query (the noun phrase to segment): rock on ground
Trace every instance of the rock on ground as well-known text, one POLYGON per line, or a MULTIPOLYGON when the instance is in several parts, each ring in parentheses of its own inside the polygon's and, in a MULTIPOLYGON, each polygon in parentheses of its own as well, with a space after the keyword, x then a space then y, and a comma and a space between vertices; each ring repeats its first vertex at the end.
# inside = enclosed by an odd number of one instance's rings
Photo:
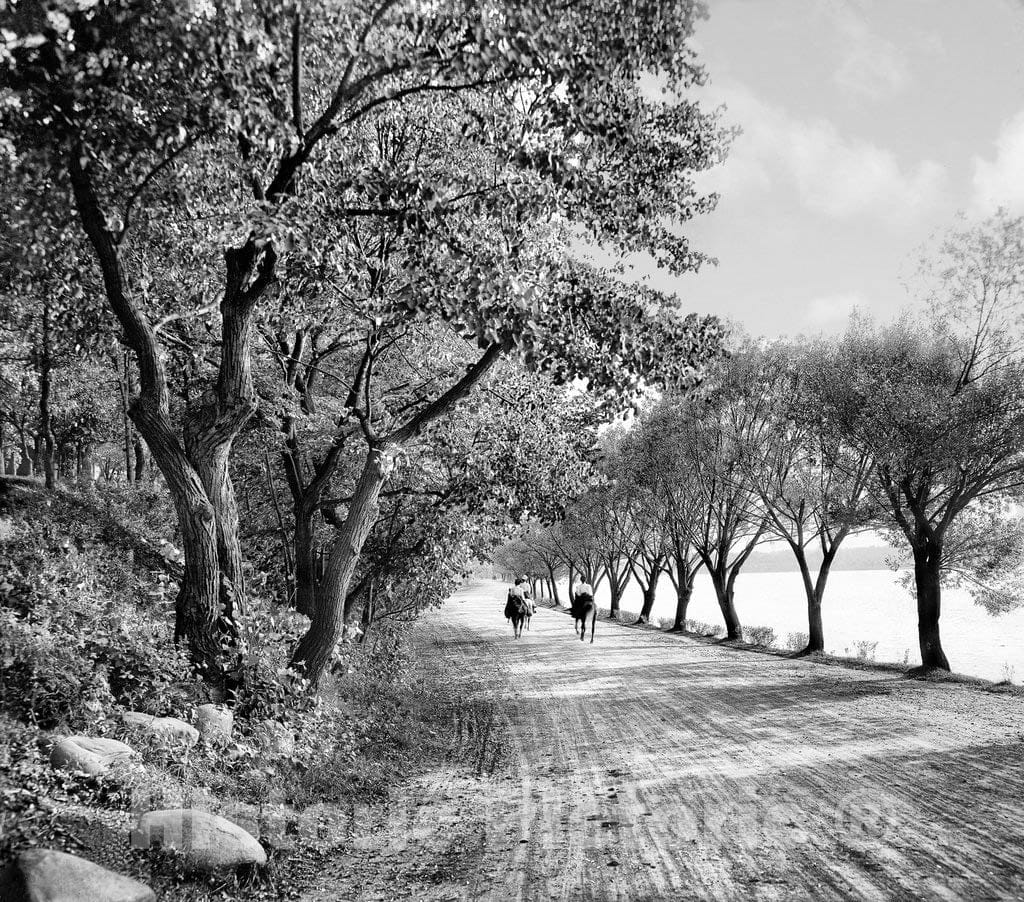
POLYGON ((182 720, 174 717, 158 717, 141 712, 127 711, 122 714, 122 718, 125 724, 139 728, 166 741, 177 743, 191 747, 199 741, 199 730, 182 720))
POLYGON ((127 902, 153 902, 155 896, 152 890, 144 884, 116 873, 80 857, 51 849, 33 849, 22 852, 0 875, 0 899, 4 902, 127 902))
POLYGON ((73 735, 60 740, 56 743, 51 751, 50 760, 53 766, 60 769, 81 771, 93 775, 105 773, 113 764, 126 761, 134 754, 134 750, 127 744, 111 739, 81 735, 73 735))
POLYGON ((204 704, 197 707, 197 721, 196 725, 200 734, 206 739, 213 742, 226 742, 231 740, 233 725, 233 715, 230 710, 220 705, 210 704, 204 704))
POLYGON ((253 864, 266 864, 266 853, 258 841, 244 829, 222 817, 195 809, 169 809, 144 813, 132 833, 130 842, 134 848, 147 848, 158 843, 164 848, 177 851, 191 868, 203 871, 215 871, 253 864))

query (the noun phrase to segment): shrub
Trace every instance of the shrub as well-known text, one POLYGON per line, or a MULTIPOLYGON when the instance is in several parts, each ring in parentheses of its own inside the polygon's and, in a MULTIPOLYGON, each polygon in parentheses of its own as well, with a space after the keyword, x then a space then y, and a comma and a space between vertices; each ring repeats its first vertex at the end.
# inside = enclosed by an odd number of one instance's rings
POLYGON ((877 641, 860 640, 853 643, 857 653, 857 659, 874 661, 878 643, 877 641))
MULTIPOLYGON (((115 703, 156 713, 184 713, 191 703, 193 686, 186 660, 174 645, 170 612, 153 598, 163 599, 166 579, 138 565, 148 545, 94 504, 70 492, 61 491, 43 496, 39 492, 21 491, 0 541, 0 652, 0 710, 20 721, 46 728, 82 728, 101 720, 115 703)), ((154 553, 150 563, 160 566, 160 557, 154 553)))
POLYGON ((707 637, 717 637, 725 634, 725 630, 723 626, 718 624, 712 624, 700 621, 687 619, 685 622, 685 631, 707 637))
POLYGON ((794 651, 801 651, 807 647, 809 643, 809 634, 798 631, 788 633, 786 641, 786 649, 794 651))
POLYGON ((774 643, 776 636, 775 629, 765 626, 745 626, 742 630, 743 640, 752 645, 763 647, 770 647, 774 643))

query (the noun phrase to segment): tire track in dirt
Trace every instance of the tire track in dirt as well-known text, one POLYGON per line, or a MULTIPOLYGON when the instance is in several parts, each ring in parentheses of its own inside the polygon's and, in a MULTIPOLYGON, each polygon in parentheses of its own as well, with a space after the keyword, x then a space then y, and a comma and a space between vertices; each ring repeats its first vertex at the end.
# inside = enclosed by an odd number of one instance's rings
POLYGON ((516 771, 459 785, 460 804, 472 815, 462 820, 444 814, 453 783, 435 775, 421 783, 424 837, 433 829, 483 837, 459 879, 433 885, 423 898, 586 900, 637 899, 1024 899, 1024 810, 1024 700, 962 685, 918 683, 875 671, 860 671, 737 651, 601 622, 594 645, 574 640, 570 618, 541 608, 523 639, 515 642, 502 616, 503 587, 484 582, 463 591, 417 626, 418 640, 435 650, 434 665, 461 679, 496 672, 507 678, 485 688, 500 695, 515 749, 516 771))

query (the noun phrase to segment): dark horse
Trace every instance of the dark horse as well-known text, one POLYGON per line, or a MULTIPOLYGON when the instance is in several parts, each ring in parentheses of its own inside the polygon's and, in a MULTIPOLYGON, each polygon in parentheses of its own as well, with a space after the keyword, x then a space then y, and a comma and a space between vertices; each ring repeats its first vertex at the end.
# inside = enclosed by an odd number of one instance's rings
POLYGON ((590 618, 590 640, 593 644, 597 609, 593 596, 585 593, 581 593, 574 596, 571 611, 574 618, 574 628, 582 642, 586 637, 586 622, 589 615, 590 618))
POLYGON ((507 619, 511 620, 514 632, 514 638, 520 639, 524 622, 528 627, 532 611, 532 607, 529 601, 523 597, 515 596, 510 593, 505 606, 505 615, 507 619))

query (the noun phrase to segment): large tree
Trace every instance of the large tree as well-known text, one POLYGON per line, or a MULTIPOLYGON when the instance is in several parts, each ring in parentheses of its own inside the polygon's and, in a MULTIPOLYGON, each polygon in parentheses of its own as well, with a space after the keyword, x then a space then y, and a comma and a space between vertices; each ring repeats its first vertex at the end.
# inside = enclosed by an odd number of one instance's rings
MULTIPOLYGON (((414 285, 409 305, 462 331, 481 352, 465 373, 402 420, 377 423, 364 404, 356 417, 366 444, 365 461, 324 578, 328 597, 294 659, 314 678, 322 671, 341 628, 341 608, 395 453, 468 393, 503 351, 514 351, 565 379, 581 376, 621 389, 668 359, 685 369, 697 363, 714 327, 651 314, 653 301, 569 260, 570 237, 586 237, 620 251, 648 251, 676 273, 699 265, 678 225, 713 202, 696 194, 690 175, 718 158, 722 139, 716 122, 683 96, 703 76, 687 42, 700 9, 695 3, 593 1, 557 8, 543 2, 424 4, 391 0, 320 5, 266 3, 169 5, 137 0, 9 4, 0 16, 8 34, 3 61, 17 101, 2 108, 22 175, 43 171, 58 183, 54 204, 70 199, 102 277, 107 304, 137 362, 139 386, 130 414, 163 473, 179 514, 186 569, 178 604, 178 631, 211 674, 222 662, 218 630, 231 635, 234 609, 244 594, 235 497, 228 468, 233 442, 256 408, 250 348, 254 315, 274 283, 294 271, 288 261, 310 245, 345 279, 356 256, 344 245, 340 263, 315 242, 324 234, 323 217, 372 220, 430 233, 450 252, 444 224, 453 207, 480 205, 486 223, 459 252, 430 257, 428 241, 402 267, 441 277, 414 285), (401 171, 380 169, 365 154, 366 140, 396 113, 415 108, 423 121, 439 121, 462 141, 461 153, 440 170, 435 155, 401 171), (171 336, 196 321, 212 330, 181 398, 173 396, 167 369, 171 336), (494 162, 491 181, 455 187, 451 166, 479 174, 478 158, 494 162), (665 75, 670 90, 661 101, 644 97, 637 79, 651 70, 665 75)), ((354 384, 361 399, 377 345, 372 341, 354 384)))
POLYGON ((924 259, 921 272, 927 317, 922 323, 906 318, 886 329, 856 318, 840 345, 837 357, 822 364, 813 383, 820 391, 821 408, 836 433, 873 458, 873 494, 887 514, 893 530, 908 541, 913 555, 922 668, 950 669, 940 636, 942 576, 966 579, 984 605, 997 609, 1006 607, 1006 596, 996 583, 1015 578, 1006 562, 1019 560, 1019 528, 1008 497, 1018 496, 1024 483, 1024 409, 1019 388, 1024 377, 1024 219, 1002 211, 984 222, 953 228, 924 259))
POLYGON ((698 395, 681 398, 669 396, 655 409, 646 426, 663 432, 673 444, 687 477, 678 488, 689 496, 678 508, 685 518, 678 523, 711 578, 729 639, 741 639, 742 630, 735 604, 735 584, 740 571, 764 535, 767 526, 758 494, 744 470, 744 450, 761 434, 768 401, 757 385, 758 351, 748 343, 716 367, 698 395))
POLYGON ((676 606, 671 631, 684 631, 696 576, 704 563, 691 540, 690 525, 702 516, 699 496, 688 483, 694 474, 680 453, 674 432, 666 426, 665 411, 656 407, 643 415, 630 434, 627 457, 629 482, 635 489, 640 504, 644 505, 644 518, 649 519, 652 532, 660 533, 666 559, 664 567, 676 592, 676 606))
POLYGON ((798 348, 780 343, 751 350, 751 364, 745 377, 750 397, 756 397, 760 415, 744 433, 738 478, 753 489, 759 501, 767 534, 785 542, 794 554, 800 572, 807 603, 809 639, 804 654, 824 651, 822 600, 834 559, 848 534, 870 522, 871 505, 864 503, 871 467, 870 452, 825 428, 812 383, 830 350, 821 342, 798 348), (816 548, 820 556, 816 573, 812 574, 808 551, 816 548))
POLYGON ((1024 408, 1020 396, 1021 367, 1008 361, 997 367, 976 368, 965 345, 945 332, 907 320, 883 329, 861 321, 854 324, 841 342, 838 355, 817 379, 825 419, 845 440, 869 454, 873 462, 872 493, 896 531, 904 536, 913 554, 922 668, 950 669, 940 636, 942 572, 950 565, 947 546, 963 516, 979 503, 1018 489, 1024 482, 1024 408))

